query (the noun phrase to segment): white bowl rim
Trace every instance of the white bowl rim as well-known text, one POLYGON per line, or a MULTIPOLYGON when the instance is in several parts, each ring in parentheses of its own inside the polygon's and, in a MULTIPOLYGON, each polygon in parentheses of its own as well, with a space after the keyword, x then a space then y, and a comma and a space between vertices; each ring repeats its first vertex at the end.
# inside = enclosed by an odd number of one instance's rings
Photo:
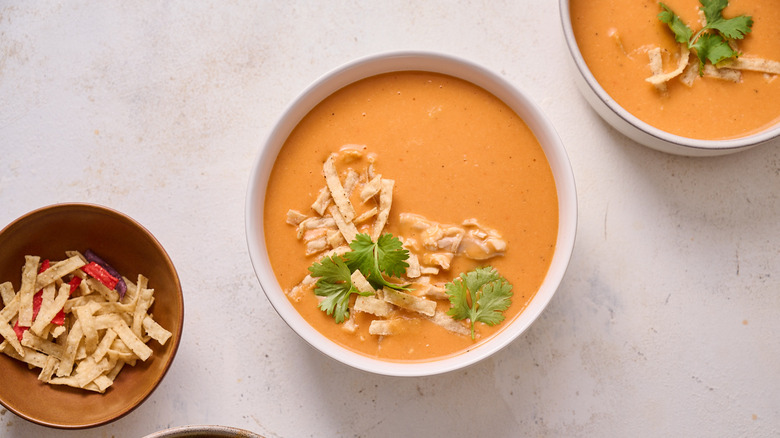
POLYGON ((664 131, 641 120, 622 107, 606 92, 593 75, 584 60, 574 36, 569 5, 571 0, 559 0, 561 22, 567 47, 577 69, 593 93, 619 118, 627 124, 657 140, 674 146, 695 149, 706 153, 708 151, 725 153, 731 150, 739 150, 749 148, 771 140, 780 136, 780 122, 773 126, 759 132, 742 137, 731 139, 705 140, 681 136, 664 131))
POLYGON ((249 255, 261 287, 271 304, 287 324, 301 337, 324 354, 345 364, 364 371, 391 376, 426 376, 452 371, 474 364, 502 349, 524 332, 546 307, 561 283, 573 251, 577 221, 577 203, 573 172, 565 149, 553 126, 539 108, 514 86, 490 71, 465 59, 446 54, 422 51, 393 51, 366 56, 347 63, 323 75, 298 95, 284 111, 276 124, 263 143, 250 176, 245 209, 245 224, 249 255), (410 70, 442 73, 469 81, 496 95, 520 115, 535 134, 546 154, 554 175, 559 199, 559 223, 556 247, 548 272, 540 288, 526 309, 509 325, 486 342, 470 351, 434 360, 416 362, 398 362, 371 358, 347 349, 330 340, 308 324, 289 302, 275 278, 265 248, 262 221, 267 180, 279 150, 293 128, 316 104, 337 90, 357 80, 383 73, 410 70))

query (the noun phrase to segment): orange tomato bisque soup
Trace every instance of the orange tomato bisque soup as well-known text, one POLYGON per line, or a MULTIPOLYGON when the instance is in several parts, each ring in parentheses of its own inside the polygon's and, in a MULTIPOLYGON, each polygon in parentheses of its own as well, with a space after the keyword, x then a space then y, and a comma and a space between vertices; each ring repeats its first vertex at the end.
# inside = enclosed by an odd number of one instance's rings
MULTIPOLYGON (((675 77, 667 83, 667 92, 660 92, 645 79, 653 75, 649 65, 648 48, 660 47, 663 58, 663 71, 672 72, 678 64, 680 49, 669 27, 656 17, 661 10, 658 0, 571 0, 570 9, 573 31, 580 51, 588 67, 601 86, 619 105, 641 120, 664 131, 690 138, 710 140, 739 138, 760 132, 780 122, 780 81, 776 75, 753 71, 741 71, 741 80, 736 82, 710 77, 698 77, 690 87, 675 77)), ((737 40, 737 48, 742 57, 756 57, 780 62, 780 5, 777 0, 731 0, 723 12, 724 19, 746 14, 754 20, 751 32, 742 40, 737 40)), ((702 28, 699 22, 699 0, 664 0, 663 2, 695 32, 702 28)), ((691 53, 689 63, 699 63, 696 55, 691 53)))
MULTIPOLYGON (((265 201, 264 232, 270 261, 278 282, 298 312, 319 332, 341 345, 370 357, 401 361, 428 360, 467 351, 483 342, 523 311, 548 272, 557 238, 558 200, 551 168, 536 138, 520 117, 499 99, 472 83, 442 74, 406 71, 373 76, 346 86, 322 101, 302 119, 283 145, 271 172, 265 201), (371 335, 368 328, 375 315, 351 310, 351 319, 340 324, 320 309, 311 284, 295 296, 291 292, 302 282, 312 264, 323 257, 324 252, 306 256, 305 237, 299 240, 296 226, 285 221, 291 209, 312 217, 318 216, 311 207, 325 183, 322 164, 335 152, 335 165, 343 184, 348 167, 360 173, 371 167, 375 173, 394 181, 392 204, 384 231, 409 242, 416 238, 413 227, 401 220, 402 215, 411 213, 437 223, 458 226, 473 218, 483 227, 497 231, 507 246, 503 254, 483 261, 454 256, 451 267, 429 277, 433 285, 446 283, 478 266, 492 265, 513 287, 512 301, 503 323, 493 326, 475 323, 476 339, 472 341, 468 320, 459 322, 467 334, 455 333, 403 309, 396 309, 391 317, 398 322, 394 335, 371 335)), ((379 203, 373 200, 364 204, 355 192, 350 198, 358 216, 379 203)), ((437 314, 444 315, 451 305, 444 295, 434 299, 437 314)), ((366 224, 357 224, 358 232, 371 232, 366 224)))

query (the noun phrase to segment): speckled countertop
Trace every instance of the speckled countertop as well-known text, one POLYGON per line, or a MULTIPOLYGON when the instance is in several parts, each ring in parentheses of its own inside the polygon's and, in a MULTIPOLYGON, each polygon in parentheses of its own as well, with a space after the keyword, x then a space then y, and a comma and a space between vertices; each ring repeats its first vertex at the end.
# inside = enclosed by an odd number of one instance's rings
POLYGON ((165 246, 178 269, 185 294, 186 322, 179 354, 162 384, 142 406, 115 423, 73 433, 33 425, 0 408, 0 437, 138 437, 167 427, 190 424, 217 424, 248 429, 270 437, 347 436, 778 436, 780 427, 780 140, 732 156, 698 159, 671 156, 639 146, 605 125, 575 89, 554 1, 293 2, 203 1, 138 2, 106 1, 34 2, 7 0, 0 4, 0 227, 36 207, 63 201, 89 201, 118 209, 144 224, 165 246), (526 333, 494 357, 460 372, 417 379, 381 377, 353 370, 316 352, 288 328, 264 298, 249 261, 244 237, 244 200, 251 164, 263 139, 288 103, 316 77, 357 57, 395 49, 434 50, 478 62, 528 93, 555 124, 571 158, 577 184, 580 215, 576 247, 567 275, 548 309, 526 333))

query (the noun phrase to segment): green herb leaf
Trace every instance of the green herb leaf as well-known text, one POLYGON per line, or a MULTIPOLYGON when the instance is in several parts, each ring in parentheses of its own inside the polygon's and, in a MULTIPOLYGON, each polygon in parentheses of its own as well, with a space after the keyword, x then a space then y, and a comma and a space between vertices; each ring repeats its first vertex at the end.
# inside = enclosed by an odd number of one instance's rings
POLYGON ((349 316, 349 298, 352 293, 359 293, 352 283, 350 270, 340 256, 330 256, 317 263, 315 262, 309 269, 313 277, 320 277, 315 286, 314 291, 316 295, 326 297, 319 305, 320 309, 333 316, 337 324, 342 322, 349 316))
POLYGON ((315 285, 314 294, 325 297, 318 307, 334 318, 336 323, 341 323, 349 317, 349 301, 352 294, 370 295, 370 293, 362 293, 352 284, 351 275, 359 269, 377 290, 385 286, 400 290, 406 290, 406 286, 388 282, 383 275, 399 277, 405 274, 408 265, 405 261, 409 256, 408 250, 403 249, 401 241, 387 232, 380 237, 375 244, 367 234, 358 234, 355 239, 350 243, 351 251, 341 256, 333 255, 313 264, 308 268, 313 278, 319 278, 315 285))
POLYGON ((725 40, 718 35, 714 34, 702 34, 693 46, 696 50, 697 57, 699 58, 700 64, 700 70, 705 65, 705 60, 709 60, 713 65, 719 62, 732 57, 737 56, 737 52, 732 49, 725 40))
POLYGON ((663 3, 659 3, 663 10, 658 14, 658 18, 661 22, 666 23, 675 35, 675 40, 679 43, 688 44, 693 35, 693 31, 666 5, 663 3))
POLYGON ((375 288, 380 288, 384 286, 399 290, 405 289, 404 286, 392 283, 386 280, 383 273, 391 277, 399 277, 405 274, 408 265, 405 261, 409 256, 408 250, 404 249, 400 240, 386 232, 374 243, 368 234, 358 234, 350 244, 351 252, 345 254, 346 263, 353 272, 359 269, 375 288))
POLYGON ((462 274, 450 283, 446 284, 445 289, 451 304, 451 309, 446 313, 456 320, 470 319, 472 339, 475 339, 475 322, 482 322, 491 326, 503 321, 505 317, 502 313, 507 310, 511 304, 512 291, 512 285, 492 267, 488 266, 475 269, 468 273, 462 274))
POLYGON ((718 31, 725 39, 742 39, 746 34, 750 32, 753 22, 752 17, 743 15, 729 19, 723 18, 722 13, 723 9, 728 5, 728 0, 700 0, 702 5, 701 9, 704 13, 707 23, 704 29, 712 29, 718 31))
POLYGON ((728 0, 700 0, 702 13, 703 11, 707 24, 695 34, 666 4, 660 3, 662 10, 657 16, 660 21, 667 24, 674 34, 677 42, 684 44, 690 49, 694 50, 700 62, 700 74, 703 74, 703 67, 708 59, 713 65, 730 58, 741 55, 728 44, 728 40, 734 40, 743 39, 745 35, 751 31, 753 21, 750 16, 741 15, 730 19, 725 19, 722 15, 722 11, 728 4, 728 0))

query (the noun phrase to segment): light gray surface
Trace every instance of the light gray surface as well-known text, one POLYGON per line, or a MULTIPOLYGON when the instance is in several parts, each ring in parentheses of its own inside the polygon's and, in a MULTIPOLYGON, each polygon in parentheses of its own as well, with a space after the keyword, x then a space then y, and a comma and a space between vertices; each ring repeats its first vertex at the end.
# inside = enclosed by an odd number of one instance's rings
POLYGON ((35 426, 0 408, 0 436, 138 437, 173 425, 218 424, 252 430, 269 437, 422 435, 427 436, 767 436, 780 434, 780 244, 780 141, 724 158, 693 159, 666 155, 637 145, 605 125, 578 94, 566 58, 555 1, 510 2, 213 2, 3 2, 0 6, 0 227, 36 207, 63 201, 95 202, 120 210, 144 224, 166 247, 180 274, 185 296, 185 330, 178 356, 163 383, 141 407, 115 423, 86 431, 66 432, 35 426), (254 277, 244 241, 243 204, 250 168, 261 141, 289 101, 319 75, 357 57, 394 49, 436 50, 481 63, 528 93, 551 118, 568 150, 577 180, 580 218, 576 248, 567 276, 547 311, 525 335, 491 359, 463 371, 420 379, 386 378, 355 371, 321 355, 298 338, 273 311, 254 277))

